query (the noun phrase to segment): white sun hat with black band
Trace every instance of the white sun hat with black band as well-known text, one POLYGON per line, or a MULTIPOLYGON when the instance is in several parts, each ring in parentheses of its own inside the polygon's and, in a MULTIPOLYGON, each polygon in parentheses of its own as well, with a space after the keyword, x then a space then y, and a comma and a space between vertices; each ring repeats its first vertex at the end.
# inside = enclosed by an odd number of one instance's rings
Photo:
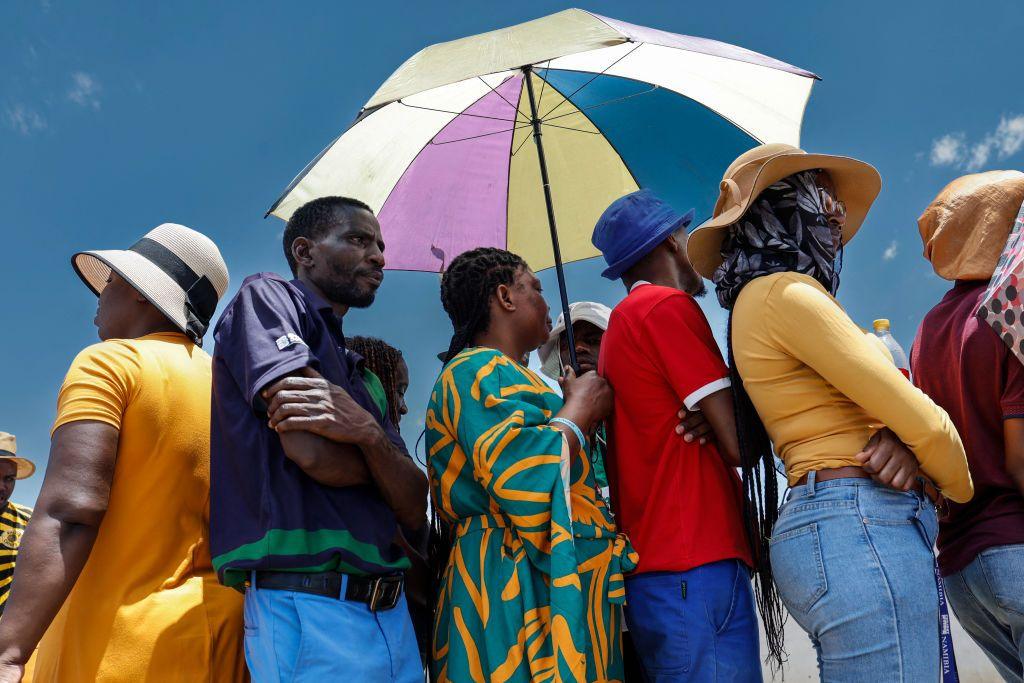
POLYGON ((152 230, 127 250, 84 251, 75 254, 71 259, 74 269, 90 289, 99 296, 105 286, 112 270, 146 298, 194 342, 200 345, 220 299, 227 291, 229 280, 228 270, 217 246, 205 235, 179 224, 165 223, 152 230))

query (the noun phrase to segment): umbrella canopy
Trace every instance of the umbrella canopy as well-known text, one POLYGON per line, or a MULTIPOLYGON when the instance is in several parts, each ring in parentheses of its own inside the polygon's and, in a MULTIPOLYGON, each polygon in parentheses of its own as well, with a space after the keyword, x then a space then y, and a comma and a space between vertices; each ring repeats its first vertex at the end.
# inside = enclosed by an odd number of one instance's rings
POLYGON ((762 142, 799 143, 800 124, 815 74, 733 45, 632 25, 575 8, 527 23, 426 48, 409 59, 374 94, 351 126, 301 172, 269 212, 285 220, 303 203, 327 195, 347 195, 363 200, 378 214, 387 248, 388 269, 440 272, 456 255, 474 247, 493 246, 517 252, 537 271, 557 264, 552 242, 555 223, 563 262, 597 256, 589 240, 598 217, 612 201, 641 187, 651 188, 681 211, 696 207, 699 219, 710 215, 722 170, 740 153, 762 142), (551 197, 545 197, 541 175, 545 157, 551 197), (539 145, 529 141, 536 131, 543 134, 543 158, 539 145))
POLYGON ((1019 361, 1024 362, 1024 205, 1022 205, 1016 218, 1005 247, 999 259, 987 290, 978 311, 978 316, 987 322, 1010 348, 1019 361))

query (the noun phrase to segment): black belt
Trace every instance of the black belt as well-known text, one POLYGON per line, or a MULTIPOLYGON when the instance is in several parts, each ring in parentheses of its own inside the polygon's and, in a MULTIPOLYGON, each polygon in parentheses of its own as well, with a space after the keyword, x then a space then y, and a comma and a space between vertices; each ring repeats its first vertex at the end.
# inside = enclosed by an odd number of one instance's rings
MULTIPOLYGON (((341 599, 341 589, 347 575, 337 572, 309 573, 270 571, 256 571, 255 576, 256 589, 286 590, 313 594, 337 599, 341 599)), ((402 593, 404 582, 404 575, 389 575, 364 577, 348 575, 344 600, 366 603, 371 611, 382 611, 394 608, 397 604, 402 593)))

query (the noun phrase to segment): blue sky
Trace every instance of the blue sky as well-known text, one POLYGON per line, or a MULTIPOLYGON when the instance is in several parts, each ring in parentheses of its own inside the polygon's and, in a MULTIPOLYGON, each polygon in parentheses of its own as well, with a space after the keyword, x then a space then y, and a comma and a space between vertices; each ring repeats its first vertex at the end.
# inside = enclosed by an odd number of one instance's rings
MULTIPOLYGON (((14 500, 31 505, 42 482, 57 389, 75 352, 96 340, 92 321, 96 302, 69 267, 70 254, 79 249, 125 247, 158 223, 174 221, 202 230, 219 243, 231 271, 233 288, 255 270, 286 270, 280 244, 281 222, 262 215, 296 173, 349 123, 372 92, 406 57, 428 44, 532 19, 573 5, 524 0, 514 3, 445 2, 417 3, 266 2, 206 3, 25 2, 0 8, 5 40, 0 41, 0 222, 6 246, 0 278, 7 331, 0 340, 5 392, 0 401, 0 429, 16 433, 21 451, 40 465, 40 474, 19 484, 14 500)), ((816 72, 824 78, 812 94, 804 122, 804 148, 859 157, 879 167, 884 187, 861 233, 848 249, 840 299, 855 320, 866 327, 874 317, 891 317, 898 338, 908 349, 919 320, 947 288, 922 258, 915 219, 944 183, 972 168, 1024 168, 1024 72, 1020 70, 1024 14, 1016 0, 959 2, 732 2, 594 2, 582 7, 629 22, 735 43, 816 72)), ((412 368, 411 413, 402 427, 411 448, 422 425, 422 413, 438 367, 433 355, 447 345, 450 328, 437 299, 437 275, 389 272, 375 306, 346 318, 346 332, 380 335, 404 350, 412 368)), ((599 264, 592 261, 569 266, 570 296, 615 303, 623 292, 598 278, 599 264)), ((725 319, 710 296, 704 306, 719 334, 725 319)), ((556 302, 553 272, 543 275, 552 305, 556 302)))

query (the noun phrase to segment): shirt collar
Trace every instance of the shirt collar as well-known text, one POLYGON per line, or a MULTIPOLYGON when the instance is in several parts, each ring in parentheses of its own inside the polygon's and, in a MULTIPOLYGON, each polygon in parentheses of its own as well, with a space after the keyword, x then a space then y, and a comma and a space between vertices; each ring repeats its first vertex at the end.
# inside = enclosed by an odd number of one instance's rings
POLYGON ((337 341, 343 348, 346 347, 343 329, 343 323, 342 318, 335 314, 333 308, 330 303, 317 293, 312 290, 300 280, 296 278, 290 282, 296 287, 311 306, 321 313, 321 316, 327 321, 329 326, 335 326, 336 330, 337 341))
POLYGON ((640 286, 645 285, 649 285, 653 283, 645 280, 638 280, 629 288, 629 293, 631 293, 640 286))

